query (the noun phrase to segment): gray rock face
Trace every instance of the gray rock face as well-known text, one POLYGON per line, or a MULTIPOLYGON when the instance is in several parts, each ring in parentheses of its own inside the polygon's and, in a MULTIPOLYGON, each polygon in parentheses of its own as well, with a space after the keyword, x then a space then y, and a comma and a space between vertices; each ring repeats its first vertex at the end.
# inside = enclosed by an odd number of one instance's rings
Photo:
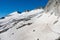
POLYGON ((53 10, 55 12, 55 16, 56 15, 60 16, 60 0, 49 0, 48 4, 46 5, 45 10, 46 12, 49 11, 53 10))

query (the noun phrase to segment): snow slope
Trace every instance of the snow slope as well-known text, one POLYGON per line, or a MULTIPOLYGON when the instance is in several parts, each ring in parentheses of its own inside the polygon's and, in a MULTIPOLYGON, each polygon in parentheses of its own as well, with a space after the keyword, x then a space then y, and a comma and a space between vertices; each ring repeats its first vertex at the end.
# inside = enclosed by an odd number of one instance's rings
POLYGON ((44 9, 37 9, 27 12, 22 12, 20 15, 18 12, 14 12, 10 14, 3 19, 0 19, 0 40, 55 40, 59 38, 60 34, 60 17, 56 16, 54 11, 52 10, 48 12, 45 12, 44 9))
POLYGON ((12 13, 11 13, 5 17, 0 18, 0 40, 60 40, 60 0, 49 0, 48 4, 47 5, 44 9, 40 8, 41 9, 35 9, 33 10, 20 13, 16 11, 12 13))

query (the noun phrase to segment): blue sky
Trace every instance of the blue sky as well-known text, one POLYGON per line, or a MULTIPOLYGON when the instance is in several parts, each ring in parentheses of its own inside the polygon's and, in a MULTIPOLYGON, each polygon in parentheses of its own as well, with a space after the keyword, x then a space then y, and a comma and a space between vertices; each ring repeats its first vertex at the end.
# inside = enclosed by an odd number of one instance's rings
POLYGON ((7 15, 12 12, 17 11, 23 12, 24 11, 28 9, 29 10, 35 9, 35 8, 39 7, 43 7, 47 4, 48 0, 0 0, 0 17, 6 16, 7 15))

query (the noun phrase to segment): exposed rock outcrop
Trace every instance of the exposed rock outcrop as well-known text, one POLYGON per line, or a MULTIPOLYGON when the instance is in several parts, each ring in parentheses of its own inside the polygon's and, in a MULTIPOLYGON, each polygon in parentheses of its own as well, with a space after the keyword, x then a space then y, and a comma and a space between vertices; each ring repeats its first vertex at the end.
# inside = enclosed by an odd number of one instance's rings
POLYGON ((45 8, 46 13, 48 11, 49 11, 53 10, 55 13, 55 15, 60 16, 60 0, 49 0, 45 8))

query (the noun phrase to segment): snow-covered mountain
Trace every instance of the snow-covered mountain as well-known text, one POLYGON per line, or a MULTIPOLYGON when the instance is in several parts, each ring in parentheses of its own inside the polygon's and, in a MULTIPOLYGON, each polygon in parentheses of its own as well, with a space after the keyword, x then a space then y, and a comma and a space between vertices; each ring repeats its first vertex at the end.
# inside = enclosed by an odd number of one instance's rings
MULTIPOLYGON (((51 8, 49 3, 51 1, 52 2, 52 0, 51 0, 48 2, 49 6, 48 5, 44 8, 46 9, 41 8, 39 9, 35 9, 33 10, 20 13, 16 11, 12 13, 11 13, 5 17, 1 18, 0 19, 0 40, 59 40, 60 34, 60 18, 58 14, 60 13, 56 13, 55 8, 53 7, 51 8), (50 11, 49 8, 50 8, 52 9, 50 11), (48 12, 48 10, 49 10, 49 11, 48 12)), ((56 1, 53 0, 53 1, 53 3, 56 1)), ((52 5, 54 4, 51 4, 51 6, 52 5)), ((58 1, 58 3, 59 3, 59 2, 58 1)), ((57 6, 57 5, 56 4, 56 6, 57 6)))

